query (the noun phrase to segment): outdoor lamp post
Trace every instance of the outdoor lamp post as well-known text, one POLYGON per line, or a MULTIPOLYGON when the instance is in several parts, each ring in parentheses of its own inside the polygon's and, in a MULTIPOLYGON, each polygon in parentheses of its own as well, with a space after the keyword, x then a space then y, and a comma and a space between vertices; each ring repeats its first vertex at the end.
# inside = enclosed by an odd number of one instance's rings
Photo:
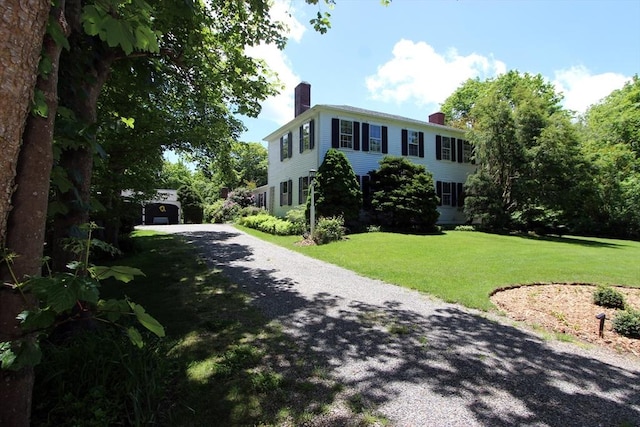
POLYGON ((311 192, 310 211, 310 235, 313 240, 315 226, 315 194, 314 187, 315 179, 317 171, 314 169, 309 170, 309 188, 311 192))

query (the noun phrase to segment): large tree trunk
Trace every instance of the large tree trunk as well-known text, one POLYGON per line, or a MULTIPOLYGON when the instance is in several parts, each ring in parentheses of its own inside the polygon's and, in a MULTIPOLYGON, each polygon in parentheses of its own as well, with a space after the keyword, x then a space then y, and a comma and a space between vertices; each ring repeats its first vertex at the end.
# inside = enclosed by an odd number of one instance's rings
MULTIPOLYGON (((100 93, 108 77, 112 64, 116 57, 115 52, 95 37, 86 36, 80 27, 79 8, 67 7, 67 21, 71 24, 73 32, 69 39, 71 50, 63 53, 60 66, 60 74, 68 81, 60 86, 60 104, 70 109, 84 126, 94 125, 97 121, 97 104, 100 93), (81 74, 78 75, 78 64, 82 64, 81 74)), ((70 237, 80 237, 77 227, 89 221, 94 148, 91 142, 85 141, 76 149, 63 149, 59 163, 67 173, 76 190, 59 195, 61 201, 70 209, 67 214, 56 216, 53 225, 53 268, 57 271, 64 271, 68 263, 74 259, 74 255, 63 248, 64 239, 70 237)), ((91 138, 95 140, 95 134, 91 138)))
MULTIPOLYGON (((13 218, 20 214, 15 211, 11 212, 11 199, 16 185, 21 186, 24 181, 19 177, 14 185, 17 170, 20 174, 24 169, 21 165, 17 165, 20 152, 20 162, 27 156, 19 151, 32 97, 47 19, 51 5, 49 0, 3 0, 0 4, 0 84, 0 186, 0 248, 6 247, 11 251, 22 254, 21 244, 30 242, 13 238, 13 225, 9 221, 10 213, 13 218)), ((0 371, 0 425, 15 426, 28 426, 30 422, 33 369, 27 368, 16 372, 0 371)), ((0 341, 8 341, 21 337, 21 332, 15 316, 24 309, 26 301, 9 287, 3 284, 13 281, 5 264, 0 270, 0 341)), ((28 274, 36 274, 39 270, 39 265, 34 269, 27 258, 17 257, 14 267, 19 279, 28 274)), ((44 199, 46 204, 47 190, 44 190, 44 199)))

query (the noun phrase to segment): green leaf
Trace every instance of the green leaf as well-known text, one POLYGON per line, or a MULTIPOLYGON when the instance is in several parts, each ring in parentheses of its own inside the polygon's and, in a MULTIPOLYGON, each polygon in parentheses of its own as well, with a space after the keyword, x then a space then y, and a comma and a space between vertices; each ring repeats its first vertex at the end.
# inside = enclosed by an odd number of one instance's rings
POLYGON ((135 118, 126 118, 122 117, 121 120, 128 128, 133 129, 134 129, 134 126, 135 118))
POLYGON ((10 369, 14 363, 17 355, 13 351, 10 342, 0 342, 0 367, 3 369, 10 369))
POLYGON ((24 311, 20 313, 16 318, 21 321, 22 328, 27 330, 48 328, 54 324, 56 315, 52 310, 47 308, 43 310, 39 309, 34 311, 24 311))
POLYGON ((140 270, 136 268, 127 266, 93 266, 88 269, 90 273, 95 279, 99 280, 103 280, 110 277, 113 277, 117 280, 127 283, 132 280, 133 280, 135 275, 140 275, 144 276, 144 273, 140 270))
POLYGON ((112 322, 116 322, 122 315, 130 312, 130 308, 126 300, 108 299, 110 300, 99 300, 97 304, 97 308, 99 312, 104 314, 107 319, 112 322))
POLYGON ((45 118, 47 117, 48 113, 48 107, 44 93, 40 89, 35 89, 34 96, 32 108, 32 114, 45 118))
POLYGON ((59 24, 57 20, 52 16, 50 16, 47 25, 47 32, 58 46, 62 46, 64 48, 68 51, 70 50, 70 46, 67 38, 59 24))
POLYGON ((95 36, 99 34, 100 30, 100 24, 102 20, 103 13, 93 5, 88 5, 83 8, 83 12, 81 18, 83 28, 86 34, 90 36, 95 36))
POLYGON ((152 332, 159 337, 165 337, 165 332, 163 326, 154 318, 144 311, 146 310, 141 306, 129 301, 129 304, 137 318, 140 323, 146 328, 152 332))
POLYGON ((142 348, 144 344, 142 337, 140 333, 136 328, 130 327, 127 329, 127 333, 131 342, 139 348, 142 348))

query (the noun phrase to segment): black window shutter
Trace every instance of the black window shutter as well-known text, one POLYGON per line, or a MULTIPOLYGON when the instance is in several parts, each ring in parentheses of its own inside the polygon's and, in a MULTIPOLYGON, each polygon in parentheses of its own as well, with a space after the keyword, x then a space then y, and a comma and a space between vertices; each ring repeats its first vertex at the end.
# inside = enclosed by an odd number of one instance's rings
POLYGON ((457 147, 458 151, 457 158, 458 163, 463 163, 464 144, 464 140, 462 139, 458 139, 457 142, 457 147))
POLYGON ((288 180, 288 199, 287 203, 288 205, 292 205, 292 180, 288 180))
POLYGON ((458 201, 458 207, 463 207, 464 205, 464 196, 465 198, 464 192, 464 188, 463 183, 457 183, 458 201))
POLYGON ((283 206, 284 203, 283 198, 283 194, 284 182, 281 182, 280 185, 280 193, 279 197, 280 201, 279 200, 280 206, 283 206))
POLYGON ((284 140, 282 136, 280 139, 280 160, 281 162, 284 158, 283 146, 283 142, 284 140))
POLYGON ((451 188, 451 206, 457 206, 457 184, 453 182, 451 184, 450 182, 451 188))
POLYGON ((402 154, 403 156, 407 156, 408 154, 408 133, 407 129, 402 129, 402 154))
POLYGON ((386 126, 382 126, 382 153, 387 155, 388 151, 388 129, 386 126))
POLYGON ((424 134, 423 132, 419 132, 419 157, 424 158, 425 153, 424 150, 424 134))
POLYGON ((369 124, 367 123, 362 123, 362 151, 369 151, 369 124))
POLYGON ((292 132, 289 132, 288 135, 288 157, 291 158, 292 156, 292 144, 293 146, 292 137, 292 132))
POLYGON ((315 143, 315 137, 314 120, 312 120, 309 122, 310 144, 310 149, 314 149, 315 143))
POLYGON ((303 177, 299 177, 299 183, 298 190, 299 199, 298 204, 302 204, 306 201, 303 201, 303 177))
POLYGON ((441 157, 442 145, 442 139, 441 135, 436 135, 436 158, 437 160, 441 160, 442 156, 441 157))
POLYGON ((331 142, 332 148, 339 148, 339 125, 340 127, 339 119, 333 117, 332 122, 332 138, 331 142))
POLYGON ((354 150, 360 150, 360 123, 354 120, 353 125, 353 146, 354 150))
POLYGON ((456 162, 456 138, 451 138, 451 160, 452 162, 456 162))
POLYGON ((300 126, 299 129, 299 152, 302 153, 303 153, 304 149, 304 131, 303 126, 300 126))
POLYGON ((438 198, 438 206, 441 206, 442 204, 442 182, 440 181, 436 181, 436 190, 438 198))

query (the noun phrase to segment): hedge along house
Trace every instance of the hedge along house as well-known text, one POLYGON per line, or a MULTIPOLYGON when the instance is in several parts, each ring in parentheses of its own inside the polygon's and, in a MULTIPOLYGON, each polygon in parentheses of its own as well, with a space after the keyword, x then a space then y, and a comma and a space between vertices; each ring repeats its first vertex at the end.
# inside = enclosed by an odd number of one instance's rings
POLYGON ((329 149, 334 148, 345 154, 359 180, 365 200, 369 192, 369 171, 378 169, 380 160, 385 156, 402 156, 417 164, 423 165, 433 176, 440 202, 438 224, 456 224, 465 223, 467 219, 461 210, 464 200, 463 187, 468 175, 474 172, 476 168, 472 160, 472 146, 465 140, 463 131, 444 125, 444 113, 430 114, 428 122, 349 106, 331 105, 317 105, 310 107, 310 85, 304 81, 295 88, 295 118, 264 138, 268 145, 268 185, 257 190, 257 197, 269 212, 277 216, 284 216, 288 210, 306 202, 309 186, 309 170, 317 170, 329 149))

